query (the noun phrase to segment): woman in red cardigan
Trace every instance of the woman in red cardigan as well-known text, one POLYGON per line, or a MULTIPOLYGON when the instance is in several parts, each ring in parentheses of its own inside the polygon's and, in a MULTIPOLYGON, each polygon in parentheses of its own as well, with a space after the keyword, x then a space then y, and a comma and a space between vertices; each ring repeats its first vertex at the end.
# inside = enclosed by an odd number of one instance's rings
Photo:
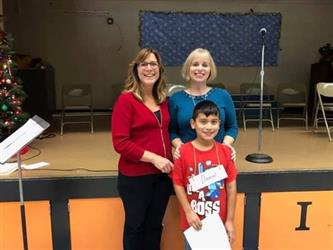
POLYGON ((146 48, 140 50, 129 66, 124 92, 119 96, 113 110, 112 119, 112 139, 115 150, 120 154, 118 182, 118 190, 125 209, 125 222, 123 240, 124 250, 160 250, 160 241, 162 230, 162 221, 172 188, 171 181, 167 175, 172 169, 172 163, 171 144, 168 131, 169 119, 166 85, 164 79, 164 70, 159 53, 152 49, 146 48))

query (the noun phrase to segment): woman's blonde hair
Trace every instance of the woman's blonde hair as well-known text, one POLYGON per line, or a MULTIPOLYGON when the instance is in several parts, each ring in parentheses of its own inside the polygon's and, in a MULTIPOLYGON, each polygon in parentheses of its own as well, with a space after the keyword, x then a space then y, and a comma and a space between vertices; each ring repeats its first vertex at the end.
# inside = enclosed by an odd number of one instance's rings
POLYGON ((210 74, 207 80, 210 81, 215 79, 217 75, 217 71, 215 63, 209 51, 205 49, 201 48, 198 48, 194 50, 189 54, 182 67, 181 73, 183 78, 187 81, 191 80, 190 79, 190 68, 194 59, 199 57, 200 58, 204 58, 208 59, 208 61, 210 68, 210 74))
POLYGON ((138 52, 136 56, 133 60, 129 65, 128 71, 128 75, 125 84, 124 91, 128 91, 133 93, 139 100, 143 101, 142 94, 140 88, 140 80, 138 76, 138 65, 146 59, 151 53, 155 55, 159 66, 159 77, 153 87, 152 93, 154 98, 157 103, 161 103, 166 99, 167 95, 167 90, 164 75, 164 67, 162 63, 161 57, 157 51, 151 48, 143 48, 138 52))

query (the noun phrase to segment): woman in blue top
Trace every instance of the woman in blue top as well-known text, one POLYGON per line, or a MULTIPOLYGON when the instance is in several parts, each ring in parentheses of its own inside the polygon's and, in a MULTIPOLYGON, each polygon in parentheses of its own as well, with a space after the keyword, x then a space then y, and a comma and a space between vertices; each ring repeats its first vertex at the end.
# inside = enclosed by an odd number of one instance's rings
POLYGON ((190 128, 190 121, 194 107, 197 103, 203 100, 210 100, 216 103, 219 108, 221 123, 220 129, 215 138, 216 141, 223 143, 231 147, 233 151, 233 157, 235 157, 235 151, 231 146, 238 134, 238 129, 235 108, 231 96, 226 90, 219 88, 214 88, 207 86, 207 82, 215 79, 217 72, 216 66, 212 57, 209 51, 201 48, 197 48, 189 54, 182 68, 182 75, 185 80, 189 82, 189 86, 184 90, 174 93, 169 99, 169 110, 171 118, 169 130, 173 146, 176 148, 176 158, 178 158, 178 149, 181 144, 195 139, 195 131, 190 128))

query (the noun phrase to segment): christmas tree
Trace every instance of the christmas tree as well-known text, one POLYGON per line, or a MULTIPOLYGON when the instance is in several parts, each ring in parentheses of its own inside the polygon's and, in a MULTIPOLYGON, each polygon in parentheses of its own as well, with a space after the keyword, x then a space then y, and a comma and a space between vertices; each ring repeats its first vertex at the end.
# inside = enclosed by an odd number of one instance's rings
POLYGON ((19 79, 15 77, 17 65, 13 59, 14 51, 10 48, 9 43, 10 40, 8 35, 3 31, 0 30, 0 142, 6 138, 24 123, 29 117, 28 113, 23 112, 22 107, 23 102, 26 97, 26 95, 22 88, 22 86, 19 79))

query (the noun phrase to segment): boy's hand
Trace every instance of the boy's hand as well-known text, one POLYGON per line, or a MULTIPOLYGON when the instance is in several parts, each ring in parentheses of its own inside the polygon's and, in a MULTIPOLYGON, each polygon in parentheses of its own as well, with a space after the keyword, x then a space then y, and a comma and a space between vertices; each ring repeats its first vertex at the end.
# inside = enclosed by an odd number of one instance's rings
POLYGON ((198 231, 201 230, 202 226, 202 223, 198 215, 192 210, 188 213, 186 213, 186 217, 188 224, 196 230, 198 231))
POLYGON ((229 240, 230 244, 232 244, 234 242, 235 238, 235 230, 234 223, 230 221, 226 221, 225 223, 225 227, 229 240))

